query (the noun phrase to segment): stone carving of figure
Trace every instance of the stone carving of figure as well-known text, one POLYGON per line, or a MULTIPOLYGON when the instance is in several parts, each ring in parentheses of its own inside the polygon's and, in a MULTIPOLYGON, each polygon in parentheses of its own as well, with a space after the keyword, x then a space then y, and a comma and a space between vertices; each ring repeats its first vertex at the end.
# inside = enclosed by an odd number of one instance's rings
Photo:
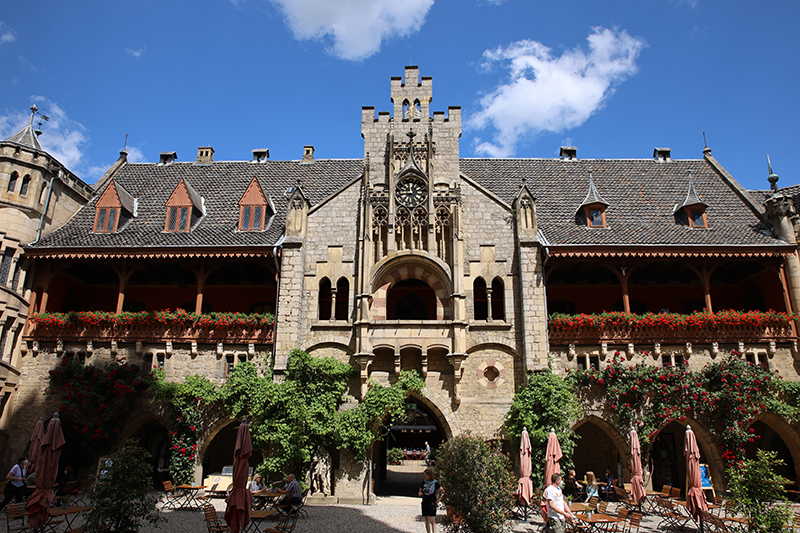
POLYGON ((311 476, 311 493, 321 493, 325 496, 331 496, 331 469, 332 461, 329 452, 321 446, 319 446, 313 458, 313 466, 311 476))

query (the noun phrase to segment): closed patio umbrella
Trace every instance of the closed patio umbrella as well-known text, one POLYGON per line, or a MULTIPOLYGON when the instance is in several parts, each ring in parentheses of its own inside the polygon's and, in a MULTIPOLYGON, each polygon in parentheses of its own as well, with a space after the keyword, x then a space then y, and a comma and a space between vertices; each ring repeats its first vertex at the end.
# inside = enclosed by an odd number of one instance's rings
MULTIPOLYGON (((545 487, 552 484, 551 478, 554 473, 560 473, 560 466, 559 462, 563 456, 558 439, 552 428, 547 441, 546 449, 545 464, 545 487)), ((547 523, 547 505, 546 500, 542 496, 542 512, 543 520, 547 523)))
POLYGON ((700 510, 708 511, 706 499, 701 487, 700 452, 695 435, 688 424, 686 428, 684 453, 687 463, 687 474, 688 488, 686 498, 688 511, 696 520, 700 510))
POLYGON ((26 507, 29 513, 29 526, 34 529, 40 528, 48 521, 48 511, 54 498, 51 488, 55 482, 58 469, 61 450, 65 442, 58 413, 56 412, 51 419, 41 442, 40 452, 35 466, 36 476, 36 487, 28 500, 26 507))
POLYGON ((518 492, 525 505, 529 505, 531 500, 533 491, 530 476, 532 468, 531 461, 531 454, 532 450, 529 435, 527 429, 523 427, 520 446, 520 478, 518 484, 518 492))
POLYGON ((641 456, 640 442, 636 430, 631 430, 629 438, 631 466, 631 474, 632 472, 631 483, 632 487, 631 492, 633 501, 638 505, 642 503, 646 496, 643 480, 643 472, 641 456))
POLYGON ((234 452, 233 467, 233 487, 226 499, 227 505, 224 516, 231 533, 237 533, 244 530, 250 521, 250 515, 252 503, 252 495, 247 486, 247 481, 249 473, 249 460, 252 453, 251 438, 246 418, 244 418, 238 429, 234 452))
POLYGON ((32 435, 30 439, 30 444, 28 457, 29 459, 29 466, 25 474, 28 475, 36 471, 35 468, 36 462, 40 454, 41 442, 45 432, 44 430, 44 426, 41 416, 36 424, 32 435))

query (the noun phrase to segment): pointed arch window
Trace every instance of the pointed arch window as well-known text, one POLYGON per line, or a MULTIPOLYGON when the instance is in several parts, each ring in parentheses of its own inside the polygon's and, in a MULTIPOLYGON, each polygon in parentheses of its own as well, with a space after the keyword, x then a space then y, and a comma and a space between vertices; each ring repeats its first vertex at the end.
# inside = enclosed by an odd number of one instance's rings
POLYGON ((30 185, 31 179, 30 175, 26 174, 23 178, 20 189, 19 195, 22 196, 26 196, 30 185))
POLYGON ((491 319, 494 320, 504 321, 505 319, 504 283, 500 277, 495 277, 492 282, 491 301, 491 319))
POLYGON ((343 277, 338 280, 336 289, 335 312, 335 320, 348 320, 349 302, 349 281, 343 277))
POLYGON ((9 181, 7 188, 7 192, 14 192, 16 188, 16 183, 18 179, 19 174, 15 171, 11 173, 9 181))
POLYGON ((488 320, 488 311, 487 288, 485 280, 481 277, 474 279, 473 286, 474 314, 474 320, 488 320))
POLYGON ((332 285, 330 280, 326 277, 321 280, 319 284, 318 307, 318 313, 319 320, 330 320, 332 317, 331 313, 332 311, 332 285))

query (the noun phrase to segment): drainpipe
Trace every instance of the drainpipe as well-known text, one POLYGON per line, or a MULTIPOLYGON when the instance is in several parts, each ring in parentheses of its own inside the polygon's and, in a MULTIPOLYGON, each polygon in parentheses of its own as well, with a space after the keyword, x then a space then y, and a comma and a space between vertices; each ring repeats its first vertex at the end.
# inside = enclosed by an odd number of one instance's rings
POLYGON ((60 169, 58 174, 53 176, 49 184, 47 198, 42 216, 41 215, 37 233, 36 240, 32 244, 38 243, 41 237, 42 232, 45 218, 49 209, 52 193, 54 183, 56 180, 60 180, 60 169))
POLYGON ((277 354, 277 329, 278 323, 277 323, 280 288, 280 265, 277 259, 278 253, 284 240, 285 236, 282 236, 273 248, 273 259, 276 271, 278 275, 276 286, 275 319, 273 342, 273 353, 272 351, 273 359, 273 372, 277 354))

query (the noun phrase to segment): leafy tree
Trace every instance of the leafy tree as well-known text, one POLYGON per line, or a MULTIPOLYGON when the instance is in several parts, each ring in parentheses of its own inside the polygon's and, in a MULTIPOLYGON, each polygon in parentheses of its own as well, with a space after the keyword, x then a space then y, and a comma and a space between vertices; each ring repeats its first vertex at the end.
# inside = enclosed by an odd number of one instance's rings
POLYGON ((468 434, 464 434, 444 443, 440 448, 435 469, 435 475, 442 485, 444 502, 448 509, 447 529, 451 532, 492 533, 509 530, 507 519, 512 502, 511 495, 516 487, 509 459, 482 439, 468 434))
POLYGON ((562 472, 572 467, 572 457, 578 437, 571 429, 572 424, 578 419, 581 413, 581 406, 570 382, 554 374, 549 369, 529 374, 527 386, 517 393, 505 418, 506 429, 518 446, 523 427, 527 427, 531 443, 532 451, 531 457, 532 467, 531 479, 535 487, 542 488, 546 486, 544 479, 544 468, 546 445, 551 428, 555 430, 564 456, 560 463, 562 472))
POLYGON ((784 485, 789 482, 775 472, 776 468, 784 463, 777 458, 777 453, 763 450, 757 450, 755 459, 741 461, 727 470, 728 487, 732 494, 737 510, 743 514, 749 521, 749 531, 753 532, 776 533, 783 531, 783 525, 791 518, 792 513, 786 502, 784 485))
POLYGON ((133 441, 129 441, 101 465, 99 476, 91 486, 90 493, 93 509, 88 515, 84 530, 88 533, 131 533, 139 531, 142 520, 154 525, 163 519, 156 508, 157 497, 151 493, 151 468, 146 451, 136 445, 133 441))

